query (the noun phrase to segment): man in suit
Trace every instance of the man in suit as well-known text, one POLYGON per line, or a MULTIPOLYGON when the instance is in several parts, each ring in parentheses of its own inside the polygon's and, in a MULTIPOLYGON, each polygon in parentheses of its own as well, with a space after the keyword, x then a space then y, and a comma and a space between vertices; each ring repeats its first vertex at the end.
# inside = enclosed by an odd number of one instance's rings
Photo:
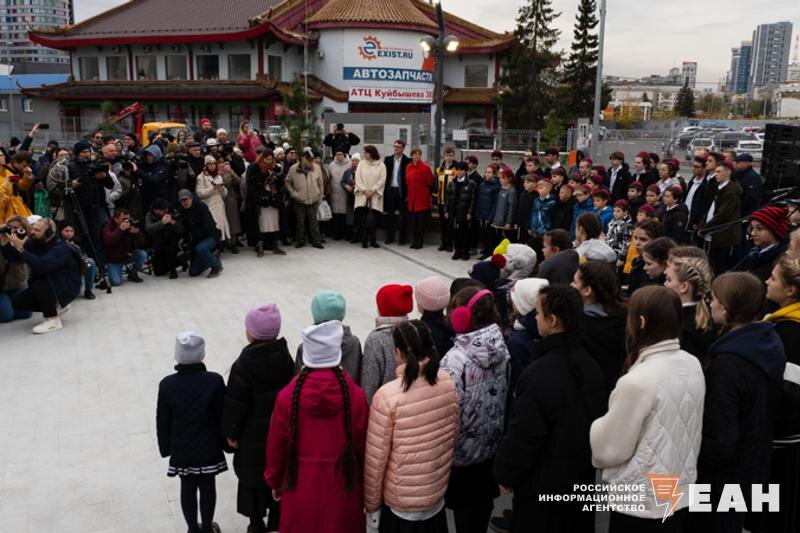
POLYGON ((611 166, 607 171, 607 182, 612 198, 612 202, 622 199, 627 200, 627 194, 628 188, 631 182, 631 175, 629 169, 624 160, 625 156, 622 152, 616 151, 611 154, 609 158, 611 166))
POLYGON ((684 202, 689 212, 688 224, 686 229, 695 236, 695 244, 702 246, 703 239, 697 236, 697 230, 702 217, 707 214, 708 209, 708 205, 705 198, 707 185, 706 176, 706 158, 701 156, 695 156, 692 164, 693 178, 687 184, 687 191, 684 197, 684 202))
POLYGON ((400 245, 406 245, 406 227, 405 223, 406 203, 406 189, 405 182, 406 168, 411 160, 404 152, 406 145, 405 141, 398 139, 393 143, 393 154, 385 158, 384 162, 386 169, 386 183, 384 193, 384 208, 386 212, 386 237, 385 244, 393 244, 395 237, 395 233, 399 233, 398 240, 400 245))

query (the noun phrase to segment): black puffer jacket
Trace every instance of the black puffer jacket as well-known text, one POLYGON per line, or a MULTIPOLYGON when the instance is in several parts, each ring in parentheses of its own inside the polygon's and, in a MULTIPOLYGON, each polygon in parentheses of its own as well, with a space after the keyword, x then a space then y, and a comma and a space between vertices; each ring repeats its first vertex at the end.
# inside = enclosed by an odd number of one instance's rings
POLYGON ((561 229, 569 232, 572 223, 573 215, 574 200, 570 199, 569 201, 563 202, 559 200, 555 203, 551 212, 551 229, 561 229))
POLYGON ((766 250, 761 251, 756 248, 752 248, 749 253, 742 258, 732 270, 739 272, 749 272, 756 276, 764 283, 770 278, 772 270, 776 261, 786 250, 786 243, 782 242, 766 250))
POLYGON ((687 244, 690 240, 690 234, 686 229, 688 226, 689 214, 688 209, 685 204, 680 204, 670 209, 664 208, 662 212, 661 219, 665 236, 670 237, 679 244, 687 244))
POLYGON ((264 487, 263 475, 266 458, 265 452, 267 435, 275 400, 278 394, 291 380, 294 374, 294 365, 284 338, 271 341, 256 341, 245 347, 231 369, 224 401, 221 425, 223 435, 227 438, 238 441, 238 448, 235 453, 233 463, 235 472, 242 483, 252 487, 264 487))
POLYGON ((221 235, 207 205, 194 195, 192 205, 186 210, 180 203, 178 209, 180 213, 185 232, 184 238, 189 240, 193 245, 197 245, 201 241, 212 236, 219 239, 221 235))
POLYGON ((599 316, 584 313, 582 328, 582 346, 597 363, 602 370, 603 378, 607 390, 606 399, 613 389, 621 374, 626 357, 625 337, 627 316, 623 310, 603 316, 599 316))
POLYGON ((468 215, 472 215, 475 199, 476 189, 473 181, 464 177, 462 182, 455 179, 448 185, 446 193, 446 211, 451 221, 461 222, 466 221, 468 215))
POLYGON ((175 365, 177 373, 167 376, 160 382, 157 406, 157 433, 159 448, 162 457, 170 456, 170 466, 179 468, 211 466, 219 464, 225 460, 223 452, 223 437, 219 429, 225 386, 222 378, 219 374, 207 371, 203 363, 187 365, 175 365))
POLYGON ((607 411, 607 405, 601 370, 588 354, 578 345, 571 343, 568 334, 562 333, 543 338, 537 346, 542 356, 530 364, 522 374, 516 390, 508 431, 498 446, 493 469, 495 482, 514 489, 515 505, 511 532, 518 533, 533 531, 542 532, 593 531, 593 514, 580 512, 581 504, 549 504, 539 502, 539 494, 568 494, 575 483, 592 483, 595 478, 595 471, 591 463, 589 429, 592 422, 607 411))
POLYGON ((712 483, 712 501, 716 501, 724 483, 738 483, 749 487, 751 483, 768 483, 771 442, 773 431, 773 416, 786 360, 782 343, 771 322, 759 322, 742 327, 723 336, 710 347, 709 354, 712 362, 708 373, 703 425, 702 445, 698 463, 698 483, 712 483))

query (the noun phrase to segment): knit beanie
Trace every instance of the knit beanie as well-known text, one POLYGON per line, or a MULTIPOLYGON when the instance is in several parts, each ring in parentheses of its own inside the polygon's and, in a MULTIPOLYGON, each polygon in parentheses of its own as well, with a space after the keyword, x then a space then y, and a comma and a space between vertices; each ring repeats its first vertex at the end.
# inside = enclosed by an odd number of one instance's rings
POLYGON ((501 270, 506 264, 504 255, 494 254, 489 261, 480 261, 473 266, 469 273, 470 277, 480 282, 486 288, 490 290, 494 290, 500 278, 501 270))
POLYGON ((525 316, 535 309, 536 299, 540 290, 549 285, 549 280, 538 278, 527 278, 516 282, 512 287, 510 292, 512 303, 521 316, 525 316))
POLYGON ((420 309, 433 312, 440 311, 446 308, 450 301, 450 295, 449 288, 441 278, 437 276, 431 276, 420 281, 414 288, 414 296, 420 309))
POLYGON ((407 285, 390 284, 380 288, 376 295, 376 299, 379 315, 383 317, 401 317, 410 313, 413 309, 413 301, 412 296, 413 290, 411 286, 407 285))
POLYGON ((216 158, 210 155, 206 155, 204 159, 204 165, 206 165, 217 162, 216 158))
POLYGON ((91 144, 85 140, 80 140, 74 145, 73 150, 73 154, 77 156, 80 153, 87 150, 91 150, 92 148, 91 144))
POLYGON ((305 328, 301 334, 303 351, 302 357, 304 365, 310 368, 333 368, 340 364, 342 356, 341 346, 343 335, 343 328, 341 322, 333 320, 305 328))
POLYGON ((769 230, 779 241, 784 239, 788 230, 788 213, 787 208, 775 206, 766 206, 754 212, 750 218, 759 222, 769 230))
POLYGON ((451 283, 450 290, 450 299, 454 296, 461 290, 468 287, 476 287, 479 289, 485 288, 480 282, 472 278, 467 277, 465 278, 457 278, 451 283))
POLYGON ((175 359, 179 364, 184 365, 199 363, 203 361, 205 354, 205 342, 202 336, 193 331, 188 331, 176 335, 175 352, 175 359))
POLYGON ((281 325, 281 314, 276 304, 268 304, 253 308, 247 314, 245 320, 246 331, 256 340, 273 340, 279 336, 281 325))
POLYGON ((331 290, 327 290, 317 293, 313 298, 311 304, 311 310, 314 324, 335 320, 342 321, 346 313, 346 302, 343 296, 338 292, 331 290))

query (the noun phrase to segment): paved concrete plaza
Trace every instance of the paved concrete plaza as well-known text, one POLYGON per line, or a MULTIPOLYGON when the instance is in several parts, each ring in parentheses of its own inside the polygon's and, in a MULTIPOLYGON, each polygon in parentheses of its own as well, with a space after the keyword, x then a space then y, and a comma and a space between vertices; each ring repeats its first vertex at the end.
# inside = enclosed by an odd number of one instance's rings
MULTIPOLYGON (((243 318, 248 309, 259 303, 278 302, 283 316, 283 332, 294 354, 302 328, 311 323, 310 300, 315 292, 328 288, 340 291, 348 301, 347 322, 363 342, 372 327, 375 314, 374 294, 383 283, 413 283, 436 272, 449 282, 465 273, 471 262, 450 260, 450 254, 435 251, 435 244, 418 251, 393 245, 388 248, 362 250, 360 246, 329 242, 326 250, 290 248, 285 258, 268 254, 259 260, 250 249, 237 256, 224 254, 224 272, 218 279, 190 278, 184 274, 177 280, 147 276, 141 285, 126 283, 109 295, 97 291, 97 301, 78 299, 64 319, 65 329, 39 338, 29 331, 41 318, 0 324, 0 531, 11 533, 36 532, 185 532, 179 501, 179 482, 166 476, 167 460, 159 457, 155 431, 155 410, 158 382, 173 370, 174 334, 194 329, 206 337, 206 365, 227 379, 229 368, 245 344, 243 318)), ((246 520, 235 512, 236 482, 229 456, 229 471, 217 478, 218 499, 216 517, 224 532, 245 532, 246 520)))

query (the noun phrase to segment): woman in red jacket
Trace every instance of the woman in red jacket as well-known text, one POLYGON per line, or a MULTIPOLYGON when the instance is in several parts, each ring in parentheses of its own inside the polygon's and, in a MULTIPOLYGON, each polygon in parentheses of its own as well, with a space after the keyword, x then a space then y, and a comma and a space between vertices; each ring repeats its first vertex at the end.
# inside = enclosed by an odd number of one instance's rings
POLYGON ((272 489, 274 499, 281 502, 280 533, 337 533, 365 531, 362 497, 362 481, 368 410, 365 394, 340 367, 343 329, 340 321, 329 321, 306 328, 302 334, 304 365, 300 373, 279 394, 276 400, 268 434, 265 480, 272 489))
POLYGON ((434 185, 434 177, 431 168, 421 160, 422 154, 420 147, 414 147, 411 151, 412 162, 406 167, 406 178, 407 204, 409 216, 409 224, 412 237, 412 249, 422 249, 426 221, 431 208, 431 195, 434 185))

